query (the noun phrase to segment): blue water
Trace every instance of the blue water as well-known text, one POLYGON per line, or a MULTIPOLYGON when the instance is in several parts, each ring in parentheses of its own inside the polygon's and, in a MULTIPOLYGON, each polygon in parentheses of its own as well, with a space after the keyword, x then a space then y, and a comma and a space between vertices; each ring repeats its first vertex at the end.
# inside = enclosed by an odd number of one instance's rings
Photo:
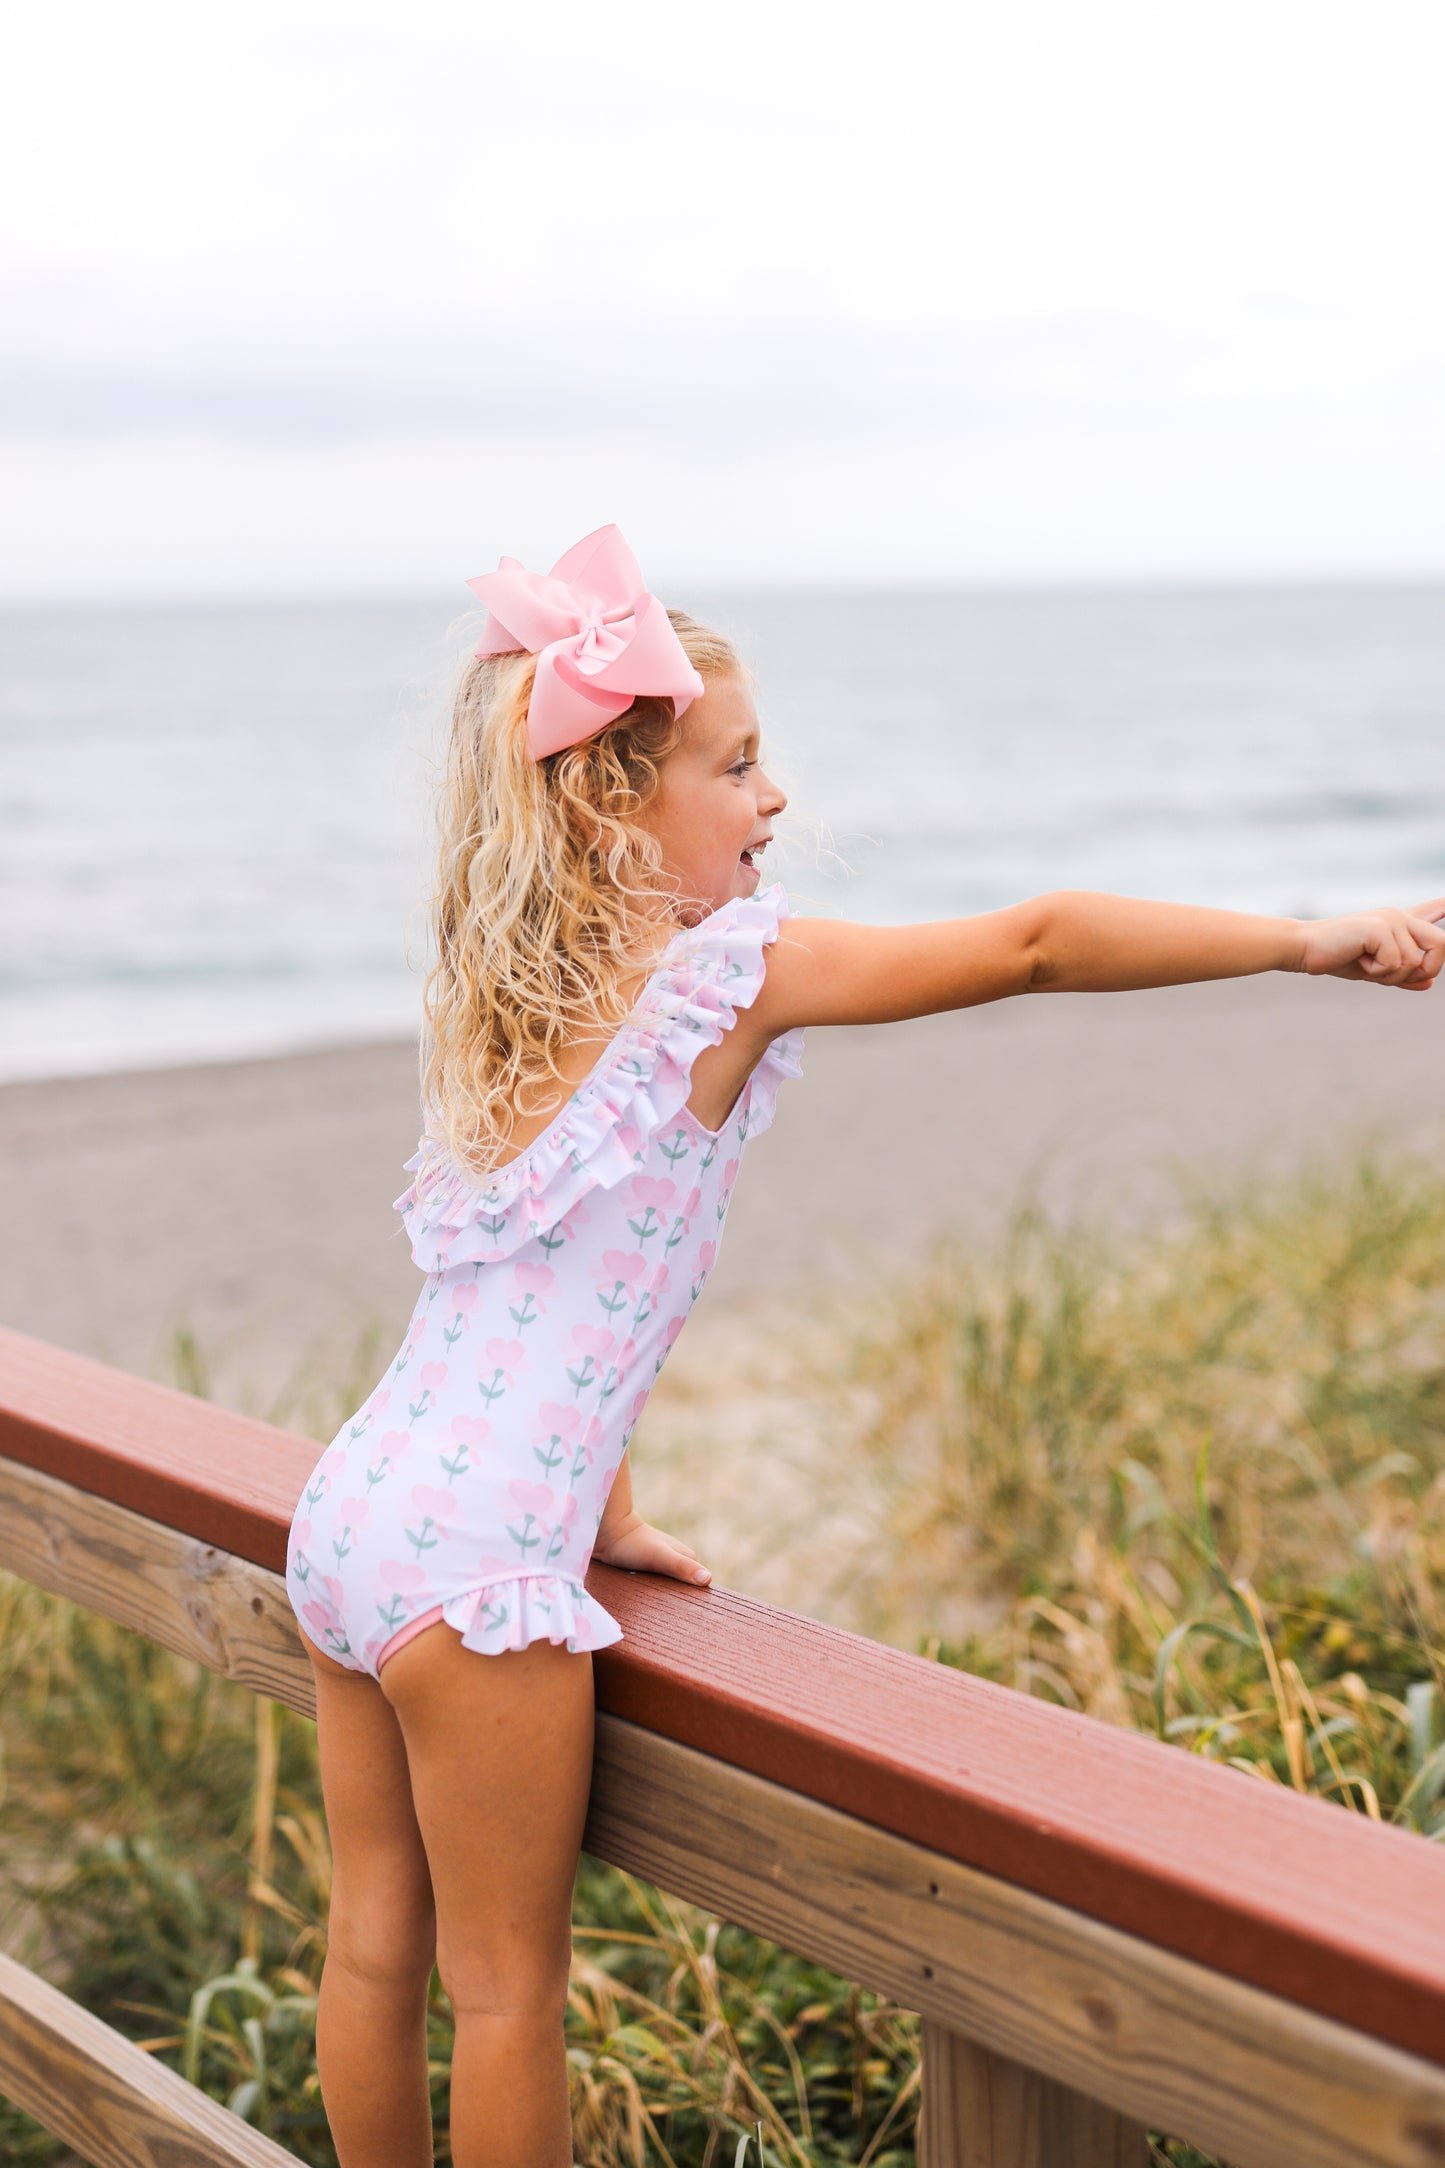
MULTIPOLYGON (((1445 588, 807 596, 690 595, 679 600, 733 634, 756 673, 767 762, 792 795, 765 877, 785 880, 795 909, 883 922, 963 914, 1066 885, 1301 915, 1445 894, 1445 588)), ((426 960, 432 798, 444 738, 446 685, 470 625, 446 596, 436 602, 0 616, 0 1078, 78 1073, 416 1034, 426 960)))

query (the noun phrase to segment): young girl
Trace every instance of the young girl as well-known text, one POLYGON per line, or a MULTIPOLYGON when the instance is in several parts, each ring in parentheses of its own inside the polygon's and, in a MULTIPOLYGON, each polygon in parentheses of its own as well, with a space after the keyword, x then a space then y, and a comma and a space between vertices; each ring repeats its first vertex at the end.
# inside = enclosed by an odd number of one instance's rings
POLYGON ((295 1511, 286 1580, 315 1673, 320 1765, 335 1866, 316 2044, 324 2098, 342 2168, 423 2168, 432 2161, 424 2006, 434 1960, 455 2012, 450 2144, 459 2168, 567 2168, 572 2159, 563 2030, 573 1880, 588 1794, 594 1728, 591 1652, 621 1637, 583 1581, 589 1558, 705 1585, 710 1576, 688 1544, 649 1525, 634 1507, 626 1449, 653 1382, 712 1269, 745 1141, 769 1125, 780 1079, 798 1076, 805 1025, 882 1023, 1030 993, 1140 988, 1287 969, 1428 990, 1443 964, 1445 901, 1313 923, 1064 891, 972 918, 890 928, 791 918, 782 888, 758 868, 786 798, 764 771, 748 677, 727 640, 653 599, 615 526, 580 541, 543 578, 511 560, 470 584, 489 608, 486 635, 459 683, 449 754, 422 1079, 424 1131, 399 1208, 425 1279, 404 1343, 373 1392, 320 1458, 295 1511))

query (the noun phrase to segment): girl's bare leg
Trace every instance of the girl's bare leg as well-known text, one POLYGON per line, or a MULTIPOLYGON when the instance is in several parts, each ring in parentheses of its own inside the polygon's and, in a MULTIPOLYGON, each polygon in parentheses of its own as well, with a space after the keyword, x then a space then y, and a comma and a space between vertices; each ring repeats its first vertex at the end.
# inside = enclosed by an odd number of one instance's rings
POLYGON ((317 2058, 324 2105, 342 2168, 430 2168, 434 2158, 426 2058, 426 1995, 435 1958, 435 1915, 426 1852, 415 1812, 401 1725, 376 1680, 346 1668, 313 1647, 302 1635, 316 1678, 319 1760, 333 1864, 328 1943, 317 2012, 317 2058))
POLYGON ((497 1655, 468 1651, 454 1628, 439 1620, 404 1645, 382 1668, 381 1684, 400 1720, 437 1907, 437 1962, 457 2023, 451 2086, 451 2144, 455 2168, 571 2168, 573 2157, 563 2027, 571 1941, 571 1899, 590 1786, 594 1721, 592 1657, 543 1641, 497 1655))

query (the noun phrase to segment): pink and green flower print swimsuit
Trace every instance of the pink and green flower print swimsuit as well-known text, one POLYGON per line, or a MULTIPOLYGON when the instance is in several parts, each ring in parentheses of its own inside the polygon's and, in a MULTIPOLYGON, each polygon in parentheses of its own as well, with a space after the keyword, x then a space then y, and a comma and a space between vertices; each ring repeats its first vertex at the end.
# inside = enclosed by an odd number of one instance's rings
POLYGON ((757 996, 788 900, 777 882, 674 935, 631 1016, 548 1131, 480 1188, 429 1135, 406 1165, 414 1184, 395 1201, 426 1279, 402 1346, 378 1385, 318 1459, 295 1511, 288 1541, 287 1589, 302 1628, 321 1651, 370 1675, 415 1633, 439 1617, 459 1630, 465 1648, 493 1654, 543 1639, 590 1651, 621 1639, 621 1628, 583 1583, 612 1480, 653 1384, 713 1267, 745 1141, 771 1124, 780 1079, 801 1074, 801 1027, 771 1042, 722 1128, 709 1133, 687 1109, 692 1064, 757 996))

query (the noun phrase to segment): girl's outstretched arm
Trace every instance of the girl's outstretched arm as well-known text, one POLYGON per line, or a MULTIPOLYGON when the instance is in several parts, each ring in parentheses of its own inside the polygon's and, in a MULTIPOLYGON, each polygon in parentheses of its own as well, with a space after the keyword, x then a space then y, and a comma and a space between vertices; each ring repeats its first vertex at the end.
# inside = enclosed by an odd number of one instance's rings
POLYGON ((824 919, 786 919, 769 954, 764 986, 743 1019, 763 1042, 796 1025, 888 1022, 986 1003, 1016 994, 1140 989, 1281 970, 1362 979, 1418 991, 1431 988, 1445 960, 1445 897, 1406 910, 1383 908, 1325 921, 1273 917, 1066 890, 972 917, 884 928, 824 919))

